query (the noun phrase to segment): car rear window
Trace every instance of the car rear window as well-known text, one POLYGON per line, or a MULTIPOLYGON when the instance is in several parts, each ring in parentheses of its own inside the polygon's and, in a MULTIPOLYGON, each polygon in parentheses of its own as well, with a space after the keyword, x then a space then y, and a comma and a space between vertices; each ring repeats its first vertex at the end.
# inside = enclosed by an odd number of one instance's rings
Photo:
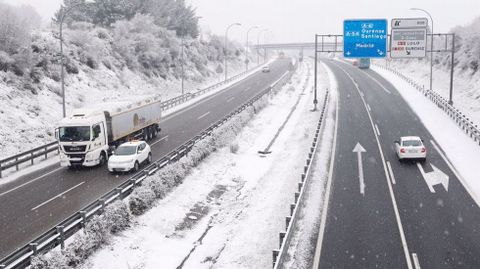
POLYGON ((412 146, 416 147, 417 146, 421 146, 422 144, 420 140, 406 140, 404 141, 403 142, 403 146, 412 146))
POLYGON ((137 146, 119 146, 115 151, 115 155, 123 156, 128 155, 132 155, 136 153, 137 146))

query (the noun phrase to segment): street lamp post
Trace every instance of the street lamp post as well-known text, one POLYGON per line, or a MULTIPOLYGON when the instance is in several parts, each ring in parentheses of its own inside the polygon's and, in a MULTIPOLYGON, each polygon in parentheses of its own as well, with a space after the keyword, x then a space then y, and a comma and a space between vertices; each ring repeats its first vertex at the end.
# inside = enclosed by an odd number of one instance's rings
MULTIPOLYGON (((267 44, 267 34, 272 34, 272 31, 268 30, 269 31, 264 32, 264 44, 267 44)), ((267 56, 267 48, 264 48, 264 63, 266 62, 267 56)))
POLYGON ((249 35, 250 31, 254 29, 258 29, 258 26, 254 26, 250 28, 249 28, 246 35, 246 42, 245 55, 245 59, 246 73, 248 70, 248 65, 249 61, 248 59, 249 43, 249 35))
POLYGON ((431 25, 431 49, 430 58, 431 56, 430 63, 430 91, 432 91, 433 85, 433 43, 434 39, 433 35, 434 31, 433 25, 433 21, 432 17, 429 12, 423 9, 417 8, 410 8, 410 10, 421 11, 425 13, 430 17, 431 25))
POLYGON ((261 64, 260 63, 259 48, 260 38, 261 34, 267 31, 268 31, 268 29, 264 29, 258 33, 257 38, 257 65, 261 64))
POLYGON ((241 24, 239 23, 234 23, 230 25, 229 25, 226 30, 225 35, 225 65, 224 63, 225 69, 225 82, 228 78, 228 43, 228 32, 230 29, 231 28, 235 26, 241 26, 241 24))
POLYGON ((65 85, 64 80, 65 76, 64 65, 63 42, 63 24, 66 17, 74 8, 84 5, 94 3, 93 1, 86 1, 74 5, 66 9, 62 5, 62 10, 61 12, 59 29, 60 45, 60 50, 61 72, 61 83, 62 101, 63 117, 66 117, 66 113, 65 94, 65 85))

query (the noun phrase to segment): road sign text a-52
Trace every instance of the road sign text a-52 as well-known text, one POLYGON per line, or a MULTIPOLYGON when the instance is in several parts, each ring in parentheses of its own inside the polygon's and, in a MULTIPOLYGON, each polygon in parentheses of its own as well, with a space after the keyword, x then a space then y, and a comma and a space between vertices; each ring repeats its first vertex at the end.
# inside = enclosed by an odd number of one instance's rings
POLYGON ((384 58, 387 54, 387 40, 388 24, 386 19, 370 19, 366 20, 344 20, 344 58, 384 58))

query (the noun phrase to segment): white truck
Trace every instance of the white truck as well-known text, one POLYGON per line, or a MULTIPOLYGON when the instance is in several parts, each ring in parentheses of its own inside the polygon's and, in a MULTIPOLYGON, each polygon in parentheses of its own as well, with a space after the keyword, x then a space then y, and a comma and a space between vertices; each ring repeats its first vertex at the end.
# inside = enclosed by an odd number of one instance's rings
POLYGON ((56 136, 59 144, 60 152, 60 160, 61 166, 67 167, 76 166, 89 166, 103 165, 108 159, 108 157, 117 146, 132 139, 142 139, 147 141, 157 136, 160 130, 159 125, 161 117, 162 105, 159 98, 153 98, 133 103, 123 102, 108 104, 101 104, 92 109, 80 109, 74 110, 70 116, 61 120, 56 131, 56 136))

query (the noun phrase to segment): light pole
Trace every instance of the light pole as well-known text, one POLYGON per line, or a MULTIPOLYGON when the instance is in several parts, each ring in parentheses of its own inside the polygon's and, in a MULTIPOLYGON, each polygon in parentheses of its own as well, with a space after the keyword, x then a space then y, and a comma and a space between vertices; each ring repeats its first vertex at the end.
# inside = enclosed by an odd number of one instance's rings
POLYGON ((63 43, 63 24, 66 17, 70 11, 77 7, 88 4, 94 3, 95 2, 91 0, 87 0, 87 1, 76 4, 66 9, 63 5, 62 7, 62 11, 61 12, 59 30, 60 44, 60 48, 61 70, 61 83, 62 99, 63 117, 66 117, 66 113, 65 94, 65 89, 64 76, 65 78, 64 69, 64 64, 63 43))
POLYGON ((249 43, 249 35, 250 31, 254 29, 258 29, 258 26, 254 26, 250 28, 249 28, 246 35, 246 42, 245 55, 245 59, 246 73, 248 70, 248 64, 249 60, 248 59, 249 43))
POLYGON ((231 28, 235 26, 241 26, 241 24, 239 23, 234 23, 230 25, 229 25, 226 30, 225 35, 225 65, 224 63, 225 69, 225 82, 228 78, 228 44, 227 46, 228 40, 228 32, 230 29, 231 28))
POLYGON ((431 53, 430 58, 431 56, 430 63, 430 91, 432 91, 433 85, 433 43, 434 39, 433 35, 434 31, 433 25, 433 21, 432 17, 429 12, 423 9, 417 8, 410 8, 410 10, 417 11, 421 11, 425 13, 430 17, 431 25, 431 53))
MULTIPOLYGON (((180 59, 181 65, 181 94, 184 95, 184 84, 185 76, 184 67, 185 63, 184 56, 184 42, 186 30, 185 27, 185 23, 183 20, 182 24, 181 35, 181 61, 180 59)), ((201 18, 203 17, 197 17, 197 20, 201 18)), ((181 18, 184 19, 184 17, 181 18)))
POLYGON ((267 31, 268 31, 268 29, 264 29, 258 33, 257 38, 257 65, 261 64, 260 63, 259 57, 260 59, 259 52, 259 48, 260 38, 261 34, 267 31))
MULTIPOLYGON (((265 32, 264 33, 264 44, 268 43, 267 42, 267 34, 271 34, 274 33, 270 30, 269 30, 265 32)), ((264 63, 266 62, 267 54, 267 48, 264 48, 264 63)))

